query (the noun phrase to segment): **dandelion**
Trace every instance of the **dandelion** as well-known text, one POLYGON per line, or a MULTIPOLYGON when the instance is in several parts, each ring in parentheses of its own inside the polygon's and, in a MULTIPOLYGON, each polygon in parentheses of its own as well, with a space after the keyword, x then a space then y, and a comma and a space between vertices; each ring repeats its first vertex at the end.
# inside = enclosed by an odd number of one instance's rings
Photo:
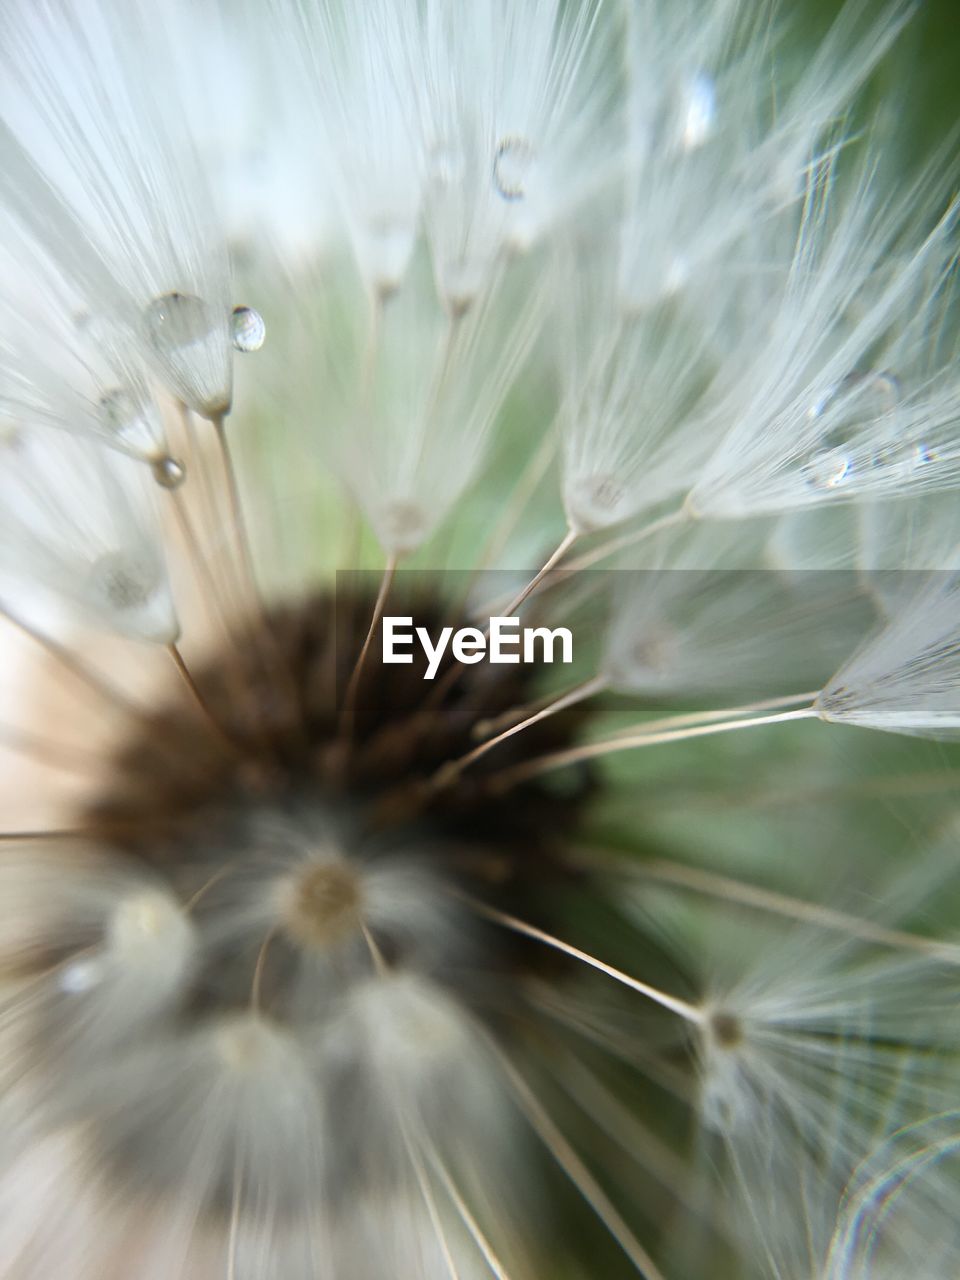
POLYGON ((0 1271, 11 1280, 534 1279, 543 1275, 780 1280, 942 1280, 956 1256, 960 959, 956 790, 960 408, 954 285, 958 213, 948 141, 910 163, 875 92, 878 76, 898 82, 915 6, 848 1, 817 36, 769 5, 638 0, 270 0, 270 4, 8 0, 0 7, 0 743, 0 1271), (396 653, 381 646, 400 618, 424 643, 396 653), (543 643, 500 652, 504 617, 543 643))

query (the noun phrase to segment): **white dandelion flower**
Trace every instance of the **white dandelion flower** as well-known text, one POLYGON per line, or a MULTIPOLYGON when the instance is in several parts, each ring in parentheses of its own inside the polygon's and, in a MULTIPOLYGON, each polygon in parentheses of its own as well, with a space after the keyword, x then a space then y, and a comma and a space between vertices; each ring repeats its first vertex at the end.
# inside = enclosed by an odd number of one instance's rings
POLYGON ((900 103, 913 5, 848 0, 818 36, 784 7, 643 0, 270 0, 270 4, 11 0, 0 7, 0 788, 0 1269, 9 1280, 388 1280, 532 1280, 545 1275, 663 1280, 892 1280, 908 1267, 942 1280, 955 1254, 959 895, 956 873, 957 571, 957 202, 944 176, 950 143, 904 146, 874 95, 882 75, 900 103))

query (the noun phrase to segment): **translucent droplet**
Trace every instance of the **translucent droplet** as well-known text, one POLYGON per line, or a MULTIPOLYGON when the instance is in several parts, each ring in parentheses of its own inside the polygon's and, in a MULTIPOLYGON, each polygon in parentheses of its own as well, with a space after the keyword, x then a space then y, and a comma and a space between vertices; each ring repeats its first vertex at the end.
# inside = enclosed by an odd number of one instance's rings
POLYGON ((916 466, 923 466, 939 460, 939 454, 925 442, 921 441, 914 444, 913 449, 913 461, 916 466))
POLYGON ((707 140, 712 132, 716 114, 716 95, 714 81, 704 73, 697 73, 692 79, 686 89, 684 96, 682 136, 682 145, 685 150, 693 150, 703 145, 707 140))
POLYGON ((865 425, 893 414, 902 397, 900 380, 887 370, 864 372, 855 370, 827 388, 816 397, 807 411, 807 417, 812 420, 823 418, 828 419, 829 427, 822 439, 822 443, 836 445, 841 443, 837 433, 849 431, 851 425, 865 425))
POLYGON ((174 490, 180 487, 186 480, 186 469, 182 463, 170 456, 165 456, 154 460, 151 464, 151 469, 154 480, 160 487, 169 490, 174 490))
POLYGON ((145 317, 148 333, 155 348, 160 354, 165 355, 191 344, 205 340, 216 327, 216 322, 210 307, 200 297, 175 291, 152 300, 146 308, 145 317))
POLYGON ((257 351, 263 346, 266 334, 265 322, 259 312, 249 307, 240 305, 234 308, 232 314, 232 335, 233 345, 236 350, 246 353, 257 351))
POLYGON ((103 975, 101 962, 93 959, 83 959, 72 962, 61 969, 59 973, 58 985, 62 991, 71 995, 84 993, 90 990, 100 982, 103 975))
POLYGON ((193 295, 174 291, 153 299, 144 310, 143 323, 146 340, 155 353, 167 387, 196 412, 209 417, 229 411, 232 389, 229 314, 193 295))
POLYGON ((863 372, 856 369, 818 394, 807 411, 807 419, 818 424, 817 450, 804 470, 809 483, 820 489, 835 489, 844 487, 854 479, 853 454, 860 456, 862 465, 874 470, 902 466, 906 458, 898 437, 896 416, 901 397, 901 386, 896 376, 885 370, 863 372))
POLYGON ((835 490, 846 486, 854 477, 853 463, 849 455, 839 450, 831 449, 817 453, 804 468, 805 477, 812 486, 819 489, 835 490))
POLYGON ((493 166, 493 178, 496 189, 505 200, 514 201, 522 199, 526 193, 526 186, 535 157, 535 152, 532 142, 520 135, 508 135, 500 140, 497 146, 493 166))

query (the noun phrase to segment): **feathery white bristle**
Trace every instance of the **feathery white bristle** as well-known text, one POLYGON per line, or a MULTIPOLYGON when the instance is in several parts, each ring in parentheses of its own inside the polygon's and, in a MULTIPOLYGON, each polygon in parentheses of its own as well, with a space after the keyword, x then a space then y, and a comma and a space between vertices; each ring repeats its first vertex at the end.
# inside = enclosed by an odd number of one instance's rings
POLYGON ((960 584, 954 571, 911 575, 900 587, 897 612, 872 634, 829 681, 817 699, 818 714, 825 720, 892 732, 950 739, 960 734, 960 697, 957 680, 960 663, 960 584))
POLYGON ((960 1145, 960 1113, 953 1111, 904 1128, 882 1143, 862 1163, 845 1191, 839 1208, 838 1222, 820 1280, 893 1280, 907 1273, 919 1280, 936 1280, 949 1274, 956 1260, 955 1246, 943 1236, 943 1223, 953 1218, 960 1145))
POLYGON ((849 574, 776 573, 749 561, 750 542, 744 531, 703 524, 681 534, 656 566, 638 572, 617 574, 619 587, 609 630, 604 670, 612 688, 659 697, 694 693, 738 699, 790 694, 819 687, 830 670, 859 643, 875 621, 870 594, 849 574))
MULTIPOLYGON (((912 3, 848 0, 816 48, 790 12, 735 0, 248 0, 8 0, 0 12, 0 580, 7 627, 61 678, 84 684, 121 750, 102 763, 89 746, 53 760, 61 702, 38 728, 0 725, 0 746, 97 777, 93 806, 67 816, 84 831, 4 833, 0 872, 0 1265, 12 1280, 384 1280, 524 1280, 550 1272, 566 1239, 585 1240, 583 1274, 606 1272, 587 1214, 645 1280, 732 1273, 788 1280, 944 1280, 956 1189, 957 940, 952 774, 932 751, 872 776, 842 730, 784 724, 811 718, 938 739, 959 736, 960 393, 954 323, 958 214, 946 145, 913 176, 885 150, 879 111, 857 130, 859 95, 910 14, 912 3), (509 565, 515 610, 574 625, 578 672, 535 687, 519 670, 423 688, 378 662, 376 625, 350 676, 339 624, 364 634, 414 555, 422 567, 509 565), (126 639, 168 647, 203 745, 180 752, 182 702, 127 702, 126 654, 146 687, 155 658, 126 639), (709 755, 681 746, 624 775, 587 763, 613 750, 743 729, 709 755), (332 542, 353 567, 387 559, 377 607, 349 587, 326 619, 332 542), (653 699, 692 700, 656 730, 589 736, 629 698, 643 715, 653 699), (102 629, 92 668, 21 604, 102 629), (946 822, 929 854, 904 839, 885 808, 898 788, 910 795, 905 824, 946 822), (325 707, 329 673, 342 692, 370 680, 375 706, 325 707), (611 846, 638 834, 648 845, 633 863, 611 846), (693 857, 685 864, 665 848, 680 832, 693 857), (602 580, 581 570, 601 559, 619 571, 602 580)), ((434 603, 488 602, 479 574, 434 603)))
MULTIPOLYGON (((38 5, 12 4, 0 23, 0 43, 6 75, 2 104, 5 122, 0 137, 4 197, 9 207, 85 300, 98 321, 119 326, 173 393, 204 415, 228 410, 232 393, 229 320, 231 308, 228 264, 202 167, 194 151, 172 84, 156 73, 165 59, 138 38, 150 16, 138 3, 112 14, 90 0, 79 15, 64 0, 44 0, 38 5)), ((155 39, 162 44, 163 30, 152 23, 155 39)))
POLYGON ((3 445, 4 466, 0 478, 0 530, 0 568, 7 579, 50 592, 97 625, 120 634, 160 644, 174 643, 179 630, 147 477, 133 460, 119 457, 99 446, 43 427, 30 430, 17 427, 3 445))
POLYGON ((839 501, 888 498, 955 487, 960 473, 960 443, 957 438, 958 390, 947 352, 931 369, 931 331, 948 277, 957 208, 952 202, 923 240, 904 247, 905 228, 916 223, 916 202, 926 200, 939 213, 930 177, 903 197, 875 208, 868 171, 848 190, 829 171, 812 179, 789 272, 755 329, 744 332, 743 366, 703 425, 712 432, 728 423, 727 432, 688 496, 688 508, 700 515, 734 519, 839 501))

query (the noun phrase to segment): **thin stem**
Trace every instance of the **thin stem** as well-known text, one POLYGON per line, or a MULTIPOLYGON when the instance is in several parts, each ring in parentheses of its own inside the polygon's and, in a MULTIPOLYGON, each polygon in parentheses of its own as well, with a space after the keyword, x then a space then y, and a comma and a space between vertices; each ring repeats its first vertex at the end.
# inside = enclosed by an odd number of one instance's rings
POLYGON ((239 1154, 235 1157, 234 1170, 231 1213, 228 1240, 226 1280, 236 1280, 237 1255, 240 1212, 240 1204, 242 1192, 242 1176, 240 1168, 240 1159, 239 1154))
POLYGON ((386 960, 367 923, 361 922, 359 926, 360 931, 371 957, 377 976, 382 978, 389 974, 389 969, 386 960))
POLYGON ((564 694, 555 697, 545 706, 510 727, 503 730, 459 758, 445 764, 434 775, 433 786, 438 789, 453 783, 465 769, 500 743, 533 725, 597 694, 607 687, 606 676, 599 675, 582 683, 564 694))
MULTIPOLYGON (((569 530, 565 536, 548 558, 542 567, 517 595, 504 606, 495 601, 488 606, 492 616, 512 616, 537 588, 579 536, 575 531, 569 530)), ((462 677, 466 668, 463 664, 456 663, 450 667, 436 683, 425 704, 427 708, 435 708, 462 677)), ((489 634, 490 627, 489 621, 480 628, 485 637, 489 634)))
POLYGON ((408 1131, 408 1127, 401 1118, 399 1122, 408 1157, 415 1174, 416 1180, 441 1251, 450 1280, 460 1280, 460 1274, 457 1268, 445 1233, 436 1202, 423 1161, 408 1131))
POLYGON ((798 704, 811 704, 818 695, 818 691, 811 691, 800 694, 780 696, 707 712, 698 711, 650 720, 612 733, 611 740, 623 737, 632 737, 639 732, 649 732, 722 722, 753 714, 785 708, 798 704))
POLYGON ((498 1051, 497 1056, 520 1106, 528 1121, 553 1158, 603 1224, 641 1276, 648 1280, 664 1280, 663 1274, 628 1226, 609 1198, 545 1110, 526 1081, 503 1053, 498 1051))
POLYGON ((543 437, 539 447, 527 462, 503 510, 498 516, 495 527, 472 568, 468 572, 466 585, 451 607, 445 621, 453 625, 465 613, 472 583, 475 577, 489 568, 492 563, 499 558, 520 518, 543 479, 556 453, 556 437, 552 432, 543 437))
POLYGON ((190 516, 182 490, 175 489, 169 491, 174 516, 190 562, 195 574, 202 593, 206 593, 206 599, 215 612, 225 638, 230 645, 235 644, 235 636, 231 628, 225 605, 212 570, 203 553, 196 529, 190 516))
POLYGON ((212 416, 210 420, 214 428, 219 448, 227 491, 233 530, 240 564, 242 568, 246 588, 252 602, 260 604, 249 533, 244 515, 240 490, 229 441, 225 427, 225 415, 221 412, 212 416))
POLYGON ((259 949, 251 985, 250 1006, 255 1013, 259 1013, 261 1009, 261 998, 263 978, 268 951, 273 940, 279 930, 279 926, 274 926, 268 932, 259 949))
MULTIPOLYGON (((209 467, 205 449, 201 441, 193 414, 185 403, 178 401, 178 409, 184 433, 189 461, 186 475, 200 478, 197 497, 200 508, 200 523, 204 531, 206 543, 211 559, 225 547, 221 533, 224 523, 221 516, 219 496, 209 467)), ((225 558, 227 571, 222 574, 222 584, 233 598, 235 608, 239 608, 238 602, 242 600, 243 592, 242 583, 237 581, 237 567, 228 553, 225 558)))
POLYGON ((367 658, 384 610, 385 604, 397 570, 398 556, 392 552, 387 559, 369 627, 346 688, 340 718, 340 735, 345 738, 352 738, 359 687, 367 658))
POLYGON ((548 1067, 565 1091, 591 1120, 596 1125, 629 1156, 648 1172, 682 1204, 699 1215, 707 1216, 719 1230, 724 1231, 723 1215, 716 1213, 705 1196, 691 1193, 688 1165, 675 1149, 661 1139, 638 1118, 634 1111, 620 1101, 614 1092, 605 1087, 595 1073, 574 1058, 565 1062, 562 1069, 550 1060, 548 1067))
POLYGON ((727 721, 716 724, 698 724, 692 727, 661 732, 628 732, 620 736, 545 755, 504 771, 490 780, 501 790, 559 768, 627 750, 687 740, 745 729, 802 719, 817 718, 816 709, 810 705, 799 709, 774 714, 727 721))
POLYGON ((576 530, 569 529, 565 535, 543 565, 520 592, 516 594, 503 611, 503 616, 513 616, 522 604, 532 595, 547 576, 579 538, 580 534, 576 530))
POLYGON ((90 834, 82 828, 68 828, 58 829, 46 829, 11 831, 0 832, 0 843, 12 843, 35 840, 72 839, 83 839, 90 834))
POLYGON ((944 943, 905 931, 892 929, 839 910, 763 888, 694 867, 656 859, 633 866, 606 860, 592 864, 605 872, 664 883, 707 896, 827 929, 893 949, 914 951, 958 964, 960 960, 960 946, 944 943))
POLYGON ((660 517, 639 529, 621 535, 585 553, 565 566, 565 572, 577 572, 590 567, 629 547, 637 545, 668 528, 676 527, 692 518, 687 510, 683 507, 660 517))
POLYGON ((510 1280, 509 1275, 468 1207, 435 1147, 431 1144, 426 1150, 427 1157, 444 1187, 460 1218, 494 1276, 499 1280, 510 1280))
POLYGON ((216 717, 196 683, 175 641, 166 645, 166 650, 192 699, 202 714, 205 721, 219 742, 233 755, 239 754, 240 749, 227 733, 216 717))
POLYGON ((556 453, 556 435, 551 432, 544 436, 540 446, 531 457, 521 473, 513 492, 499 516, 491 536, 480 556, 473 572, 482 571, 501 555, 513 530, 544 477, 556 453))
POLYGON ((466 898, 472 909, 493 922, 569 956, 626 986, 694 1025, 703 1025, 704 1015, 701 1010, 687 1002, 641 981, 536 927, 472 898, 466 898))

